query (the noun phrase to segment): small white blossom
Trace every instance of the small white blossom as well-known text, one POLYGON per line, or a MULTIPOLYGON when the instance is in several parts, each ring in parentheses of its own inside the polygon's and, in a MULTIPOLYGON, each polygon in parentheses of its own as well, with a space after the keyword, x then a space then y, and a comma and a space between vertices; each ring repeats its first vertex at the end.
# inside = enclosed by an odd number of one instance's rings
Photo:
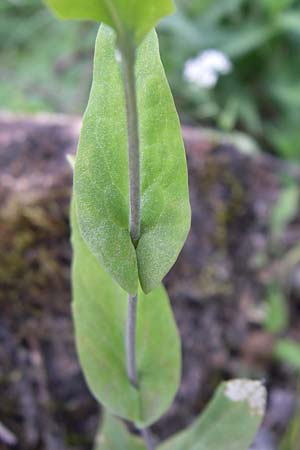
POLYGON ((220 51, 215 49, 208 49, 197 55, 196 58, 188 60, 185 64, 184 69, 184 78, 188 81, 195 84, 200 87, 207 88, 211 88, 215 86, 217 82, 220 75, 228 74, 232 69, 232 63, 226 55, 220 51))

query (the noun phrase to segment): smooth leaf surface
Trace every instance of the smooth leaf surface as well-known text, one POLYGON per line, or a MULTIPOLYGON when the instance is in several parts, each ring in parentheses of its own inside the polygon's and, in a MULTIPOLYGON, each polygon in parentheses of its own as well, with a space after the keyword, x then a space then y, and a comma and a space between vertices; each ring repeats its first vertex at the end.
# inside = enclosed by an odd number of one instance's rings
POLYGON ((173 12, 174 6, 172 0, 79 0, 46 0, 46 2, 61 18, 68 19, 88 19, 106 23, 115 29, 121 38, 128 33, 133 33, 138 44, 143 38, 156 24, 160 18, 173 12))
POLYGON ((158 40, 155 32, 151 32, 139 50, 136 69, 140 126, 142 178, 142 201, 141 236, 137 248, 137 257, 140 282, 144 291, 149 293, 160 282, 174 264, 185 241, 190 227, 190 209, 185 151, 182 139, 180 124, 173 100, 160 58, 158 40))
POLYGON ((233 380, 221 385, 205 411, 189 428, 175 436, 161 446, 159 450, 248 450, 260 425, 265 409, 266 391, 260 382, 247 380, 233 380))
POLYGON ((128 161, 126 116, 124 95, 121 77, 121 68, 116 56, 113 38, 114 34, 108 27, 101 26, 96 45, 95 53, 94 78, 89 101, 83 122, 75 165, 74 181, 76 202, 78 210, 77 214, 82 235, 91 251, 112 277, 127 291, 133 294, 137 292, 138 282, 138 273, 135 249, 130 238, 129 225, 128 161))
MULTIPOLYGON (((158 450, 248 450, 250 445, 253 441, 261 422, 265 411, 266 393, 265 389, 260 382, 243 379, 238 379, 221 384, 214 397, 202 415, 189 427, 158 446, 158 450)), ((98 436, 98 441, 95 450, 146 450, 145 444, 138 438, 130 434, 126 427, 117 419, 105 413, 104 424, 98 436)))
POLYGON ((75 192, 79 224, 82 236, 92 252, 103 266, 124 289, 131 293, 136 293, 139 278, 143 290, 147 293, 156 287, 175 262, 185 240, 190 226, 190 211, 185 154, 178 117, 160 59, 157 37, 154 31, 149 34, 138 50, 136 68, 140 142, 141 146, 141 182, 142 186, 141 211, 141 237, 136 250, 131 241, 129 230, 128 158, 126 117, 124 92, 121 74, 121 66, 115 44, 116 36, 112 30, 101 25, 96 44, 94 78, 89 103, 84 118, 75 167, 75 192))
POLYGON ((126 427, 120 420, 109 414, 105 412, 104 415, 104 419, 101 428, 97 437, 94 450, 146 450, 145 444, 140 438, 129 433, 126 427))
POLYGON ((89 387, 96 398, 112 413, 135 422, 137 426, 142 427, 154 422, 168 409, 178 388, 181 370, 180 341, 168 298, 164 288, 160 286, 147 296, 140 291, 138 306, 137 335, 137 362, 139 389, 135 389, 128 380, 125 363, 125 334, 127 310, 127 294, 111 279, 88 249, 79 232, 73 207, 72 222, 72 241, 74 253, 72 276, 73 280, 73 314, 77 347, 82 368, 89 387))

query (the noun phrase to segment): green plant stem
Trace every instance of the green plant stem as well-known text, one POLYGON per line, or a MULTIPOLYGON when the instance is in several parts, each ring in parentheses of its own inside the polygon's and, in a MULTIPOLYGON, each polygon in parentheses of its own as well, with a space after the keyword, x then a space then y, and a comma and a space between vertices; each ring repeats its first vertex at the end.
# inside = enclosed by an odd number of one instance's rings
POLYGON ((153 438, 151 433, 149 429, 147 428, 141 430, 141 433, 146 444, 148 450, 155 450, 155 446, 153 438))
MULTIPOLYGON (((141 197, 140 174, 140 156, 139 133, 138 117, 137 98, 135 74, 135 66, 136 50, 130 39, 125 42, 119 42, 122 59, 122 68, 125 93, 127 120, 128 152, 129 160, 129 186, 130 208, 130 233, 132 241, 136 248, 140 235, 140 211, 141 197)), ((126 330, 126 361, 128 378, 135 387, 138 388, 138 377, 136 365, 136 333, 137 315, 138 295, 133 296, 129 294, 128 299, 128 306, 126 330)), ((148 429, 143 429, 141 433, 148 450, 156 450, 150 433, 148 429)))
POLYGON ((137 388, 138 386, 138 380, 136 366, 136 329, 137 307, 137 296, 128 295, 128 311, 127 315, 126 336, 126 357, 127 371, 128 377, 132 384, 137 388))
POLYGON ((129 174, 130 196, 130 230, 131 238, 135 246, 136 246, 140 237, 140 207, 141 199, 140 176, 140 151, 139 138, 138 119, 137 98, 135 76, 135 49, 128 39, 128 45, 125 44, 125 50, 121 50, 123 75, 125 90, 127 117, 128 150, 129 154, 129 174))
MULTIPOLYGON (((140 236, 140 162, 139 139, 138 121, 137 100, 135 77, 135 49, 128 38, 126 42, 121 41, 122 69, 125 94, 127 118, 128 151, 129 165, 130 217, 130 233, 133 244, 136 245, 140 236)), ((128 309, 126 333, 126 351, 127 373, 132 384, 137 388, 138 384, 136 366, 136 332, 137 304, 138 300, 137 296, 128 295, 128 309)))

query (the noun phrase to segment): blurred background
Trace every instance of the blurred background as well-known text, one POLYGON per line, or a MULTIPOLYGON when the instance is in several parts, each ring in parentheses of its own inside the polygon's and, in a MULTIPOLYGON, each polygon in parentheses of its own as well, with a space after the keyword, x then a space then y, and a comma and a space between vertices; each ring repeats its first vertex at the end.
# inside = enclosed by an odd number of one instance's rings
MULTIPOLYGON (((242 130, 259 140, 265 149, 285 158, 297 158, 300 88, 299 23, 300 19, 299 2, 294 0, 177 0, 178 13, 163 21, 158 28, 160 37, 162 57, 182 120, 186 123, 203 123, 216 126, 223 131, 242 130), (185 62, 208 49, 217 49, 223 53, 233 67, 225 76, 220 76, 216 83, 191 83, 184 76, 185 62)), ((24 113, 44 111, 80 114, 84 111, 90 85, 93 48, 97 27, 94 23, 58 22, 39 0, 2 0, 0 8, 0 41, 1 55, 0 78, 1 82, 0 99, 1 108, 24 113)))
MULTIPOLYGON (((165 282, 171 297, 183 341, 184 361, 183 381, 174 406, 153 430, 161 439, 190 423, 203 408, 220 380, 244 376, 264 378, 269 394, 267 417, 252 450, 300 450, 299 370, 300 366, 300 184, 300 0, 177 0, 177 12, 158 25, 162 58, 183 126, 189 167, 193 220, 191 233, 181 256, 165 282)), ((0 449, 39 450, 90 449, 98 424, 98 408, 85 387, 75 353, 70 315, 69 271, 71 254, 69 244, 68 209, 72 175, 65 159, 66 154, 75 152, 81 117, 86 105, 91 84, 93 49, 98 26, 88 22, 59 22, 39 0, 0 0, 0 270, 0 449)))

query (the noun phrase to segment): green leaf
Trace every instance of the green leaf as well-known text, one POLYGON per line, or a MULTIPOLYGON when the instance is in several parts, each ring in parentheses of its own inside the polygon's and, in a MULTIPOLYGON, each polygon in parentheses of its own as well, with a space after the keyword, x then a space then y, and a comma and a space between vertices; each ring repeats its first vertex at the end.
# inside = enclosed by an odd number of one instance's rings
POLYGON ((208 3, 209 8, 205 11, 203 15, 205 20, 209 23, 211 27, 222 20, 233 16, 239 12, 244 4, 248 1, 246 0, 211 0, 208 3))
POLYGON ((298 370, 300 366, 300 343, 292 340, 290 339, 281 339, 283 340, 279 340, 275 347, 274 352, 275 356, 279 359, 294 367, 294 368, 298 370))
POLYGON ((270 14, 275 16, 278 14, 279 14, 288 8, 292 2, 292 0, 263 0, 262 3, 265 8, 270 14))
POLYGON ((137 256, 140 281, 144 291, 149 292, 156 286, 167 273, 175 262, 187 236, 190 226, 190 208, 185 153, 179 121, 172 97, 160 58, 158 40, 154 31, 148 37, 139 51, 136 67, 142 163, 142 207, 141 236, 137 248, 137 256))
POLYGON ((88 19, 106 23, 115 29, 121 38, 126 34, 133 33, 137 43, 140 43, 145 36, 156 24, 161 17, 171 14, 175 8, 172 0, 74 0, 46 0, 46 2, 55 12, 60 17, 64 19, 88 19))
MULTIPOLYGON (((265 412, 266 392, 261 382, 242 379, 238 379, 221 384, 212 400, 202 415, 189 427, 158 446, 158 450, 248 450, 257 432, 265 412)), ((117 419, 105 413, 104 425, 97 438, 97 444, 95 450, 144 450, 145 446, 139 438, 131 435, 125 426, 117 419)))
POLYGON ((272 333, 277 333, 284 330, 288 324, 288 310, 286 302, 287 302, 280 287, 276 285, 271 285, 273 286, 269 286, 267 294, 267 312, 265 321, 265 325, 266 329, 272 333))
POLYGON ((190 211, 185 154, 178 117, 160 59, 157 37, 154 31, 149 34, 138 50, 136 68, 141 154, 141 235, 136 251, 132 243, 129 232, 128 155, 125 104, 120 64, 115 49, 116 34, 106 26, 101 26, 96 45, 94 76, 90 99, 84 119, 75 166, 75 193, 77 205, 77 212, 81 233, 89 248, 103 266, 124 289, 133 294, 137 291, 138 278, 146 294, 156 287, 175 262, 185 240, 190 226, 190 211))
POLYGON ((290 10, 292 11, 287 11, 282 13, 278 18, 278 26, 285 32, 290 34, 295 33, 293 34, 299 35, 300 33, 300 11, 298 10, 290 10))
POLYGON ((266 26, 265 24, 261 24, 256 22, 243 23, 243 27, 239 29, 233 31, 228 40, 224 42, 221 48, 229 57, 234 58, 239 58, 244 56, 267 44, 276 33, 276 28, 272 25, 266 26))
MULTIPOLYGON (((299 407, 298 402, 296 402, 295 409, 293 416, 290 421, 282 439, 279 445, 279 450, 299 450, 300 434, 300 411, 299 407)), ((296 398, 298 398, 299 392, 299 386, 298 388, 298 392, 296 392, 296 398)))
POLYGON ((99 432, 97 436, 94 450, 146 450, 145 444, 143 442, 140 438, 130 434, 126 427, 120 420, 105 412, 103 422, 99 432))
POLYGON ((73 311, 77 347, 82 368, 88 384, 95 397, 112 413, 132 421, 139 427, 149 425, 158 419, 170 406, 179 384, 181 362, 179 337, 167 295, 162 285, 148 295, 139 293, 137 328, 137 364, 139 383, 139 389, 134 388, 129 381, 126 373, 125 336, 127 309, 127 295, 109 276, 101 267, 96 259, 90 252, 80 235, 73 207, 72 220, 72 241, 74 252, 72 273, 73 285, 73 311))
POLYGON ((290 222, 294 219, 296 215, 299 210, 299 188, 297 183, 292 183, 286 187, 282 190, 276 203, 271 212, 271 216, 270 220, 271 224, 271 232, 274 237, 280 238, 285 229, 290 222))
POLYGON ((233 380, 221 385, 214 397, 205 411, 189 428, 173 437, 159 448, 162 450, 247 450, 252 442, 259 427, 265 411, 265 406, 266 394, 265 389, 260 382, 247 380, 233 380))

